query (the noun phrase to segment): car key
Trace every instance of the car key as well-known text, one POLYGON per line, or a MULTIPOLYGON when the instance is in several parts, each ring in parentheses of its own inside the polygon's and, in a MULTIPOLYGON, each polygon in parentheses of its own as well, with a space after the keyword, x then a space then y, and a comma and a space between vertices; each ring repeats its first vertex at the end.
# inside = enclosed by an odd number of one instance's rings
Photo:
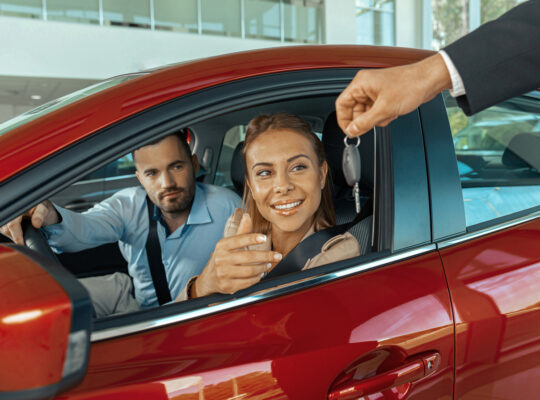
POLYGON ((346 181, 349 186, 353 187, 353 196, 354 194, 356 213, 358 214, 361 208, 360 199, 359 182, 361 178, 361 160, 358 148, 360 143, 360 138, 356 137, 356 143, 351 145, 348 141, 348 137, 344 138, 345 147, 342 160, 342 169, 346 181))

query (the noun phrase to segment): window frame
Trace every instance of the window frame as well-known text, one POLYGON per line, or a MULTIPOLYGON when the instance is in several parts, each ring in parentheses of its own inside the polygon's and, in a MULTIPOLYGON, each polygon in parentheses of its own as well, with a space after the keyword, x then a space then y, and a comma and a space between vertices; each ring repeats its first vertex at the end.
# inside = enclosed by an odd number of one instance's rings
MULTIPOLYGON (((115 123, 53 155, 22 172, 0 186, 7 195, 0 204, 0 221, 4 222, 62 189, 88 173, 101 167, 140 146, 166 135, 180 126, 190 126, 218 115, 245 107, 287 99, 319 95, 338 95, 357 72, 357 68, 335 68, 277 73, 235 81, 198 91, 167 102, 115 123)), ((385 237, 390 250, 373 253, 265 282, 233 295, 216 295, 126 315, 115 316, 95 321, 92 338, 94 342, 178 323, 316 286, 434 250, 434 246, 430 244, 429 209, 417 201, 416 191, 404 197, 391 196, 394 176, 402 177, 406 165, 419 159, 416 166, 420 174, 420 190, 428 200, 426 169, 423 154, 423 145, 418 113, 393 121, 391 128, 380 132, 386 139, 383 148, 391 161, 391 153, 399 149, 415 150, 411 154, 401 151, 405 156, 389 164, 384 162, 383 153, 379 154, 377 170, 384 171, 390 185, 379 187, 380 193, 386 193, 389 204, 376 212, 378 230, 373 233, 382 242, 385 237), (405 229, 411 222, 423 226, 420 233, 405 229), (419 224, 415 211, 423 215, 419 224), (402 229, 395 230, 395 220, 402 229), (401 207, 395 208, 396 201, 401 202, 401 207)), ((404 179, 397 187, 399 193, 410 192, 410 180, 404 179)))

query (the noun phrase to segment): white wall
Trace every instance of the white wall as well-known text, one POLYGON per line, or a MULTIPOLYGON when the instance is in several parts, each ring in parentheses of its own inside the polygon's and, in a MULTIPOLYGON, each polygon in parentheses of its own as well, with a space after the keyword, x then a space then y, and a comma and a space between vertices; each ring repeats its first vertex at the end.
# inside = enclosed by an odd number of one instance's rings
POLYGON ((395 4, 395 24, 396 46, 407 47, 422 48, 422 0, 397 0, 395 4))
POLYGON ((15 76, 90 79, 101 79, 114 75, 146 69, 166 64, 257 48, 281 46, 287 44, 276 41, 256 40, 175 32, 157 31, 134 28, 102 26, 9 17, 0 17, 0 75, 15 76))
POLYGON ((356 44, 356 31, 355 8, 355 0, 326 0, 324 6, 325 44, 356 44))

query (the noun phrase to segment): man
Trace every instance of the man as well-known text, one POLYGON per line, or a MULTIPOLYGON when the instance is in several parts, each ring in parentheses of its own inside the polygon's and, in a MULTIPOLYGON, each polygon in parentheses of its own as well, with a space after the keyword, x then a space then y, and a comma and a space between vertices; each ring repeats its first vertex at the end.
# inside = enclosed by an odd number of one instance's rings
POLYGON ((412 111, 421 104, 428 101, 445 89, 453 89, 449 92, 457 99, 459 105, 467 115, 471 115, 499 102, 520 94, 540 87, 540 0, 530 0, 512 9, 498 19, 488 23, 448 46, 439 53, 414 64, 378 70, 361 70, 336 101, 336 109, 339 126, 350 136, 358 136, 368 131, 375 126, 387 126, 393 119, 412 111))
MULTIPOLYGON (((146 247, 149 230, 149 220, 146 196, 153 204, 153 218, 157 220, 157 233, 161 250, 161 256, 171 299, 175 300, 190 278, 201 273, 223 231, 227 219, 241 203, 237 195, 224 188, 196 183, 195 176, 199 169, 197 157, 193 154, 181 133, 168 136, 134 151, 133 156, 137 175, 142 187, 124 189, 82 214, 72 212, 54 205, 48 201, 41 203, 28 212, 34 227, 43 229, 51 246, 57 251, 74 252, 104 244, 118 241, 121 252, 128 263, 128 271, 133 280, 136 301, 142 309, 159 305, 150 270, 146 247)), ((126 296, 126 282, 116 275, 114 276, 92 278, 82 281, 92 295, 98 316, 109 313, 131 311, 135 308, 126 296)), ((16 243, 23 243, 20 217, 1 228, 3 233, 13 238, 16 243)))

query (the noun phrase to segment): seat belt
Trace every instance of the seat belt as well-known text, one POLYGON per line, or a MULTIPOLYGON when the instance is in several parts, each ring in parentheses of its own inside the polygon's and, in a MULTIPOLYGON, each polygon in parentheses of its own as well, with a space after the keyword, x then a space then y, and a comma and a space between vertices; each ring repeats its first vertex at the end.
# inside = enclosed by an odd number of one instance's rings
POLYGON ((363 219, 372 214, 373 208, 373 200, 370 196, 370 198, 361 210, 352 221, 331 227, 325 229, 314 233, 302 241, 262 279, 262 281, 290 273, 301 271, 309 259, 320 253, 323 246, 330 239, 347 231, 363 219))
POLYGON ((171 301, 171 295, 169 289, 164 266, 162 260, 161 250, 157 230, 157 221, 153 218, 154 210, 154 205, 147 195, 146 200, 149 223, 149 230, 146 245, 146 251, 152 279, 159 304, 159 306, 171 301))

